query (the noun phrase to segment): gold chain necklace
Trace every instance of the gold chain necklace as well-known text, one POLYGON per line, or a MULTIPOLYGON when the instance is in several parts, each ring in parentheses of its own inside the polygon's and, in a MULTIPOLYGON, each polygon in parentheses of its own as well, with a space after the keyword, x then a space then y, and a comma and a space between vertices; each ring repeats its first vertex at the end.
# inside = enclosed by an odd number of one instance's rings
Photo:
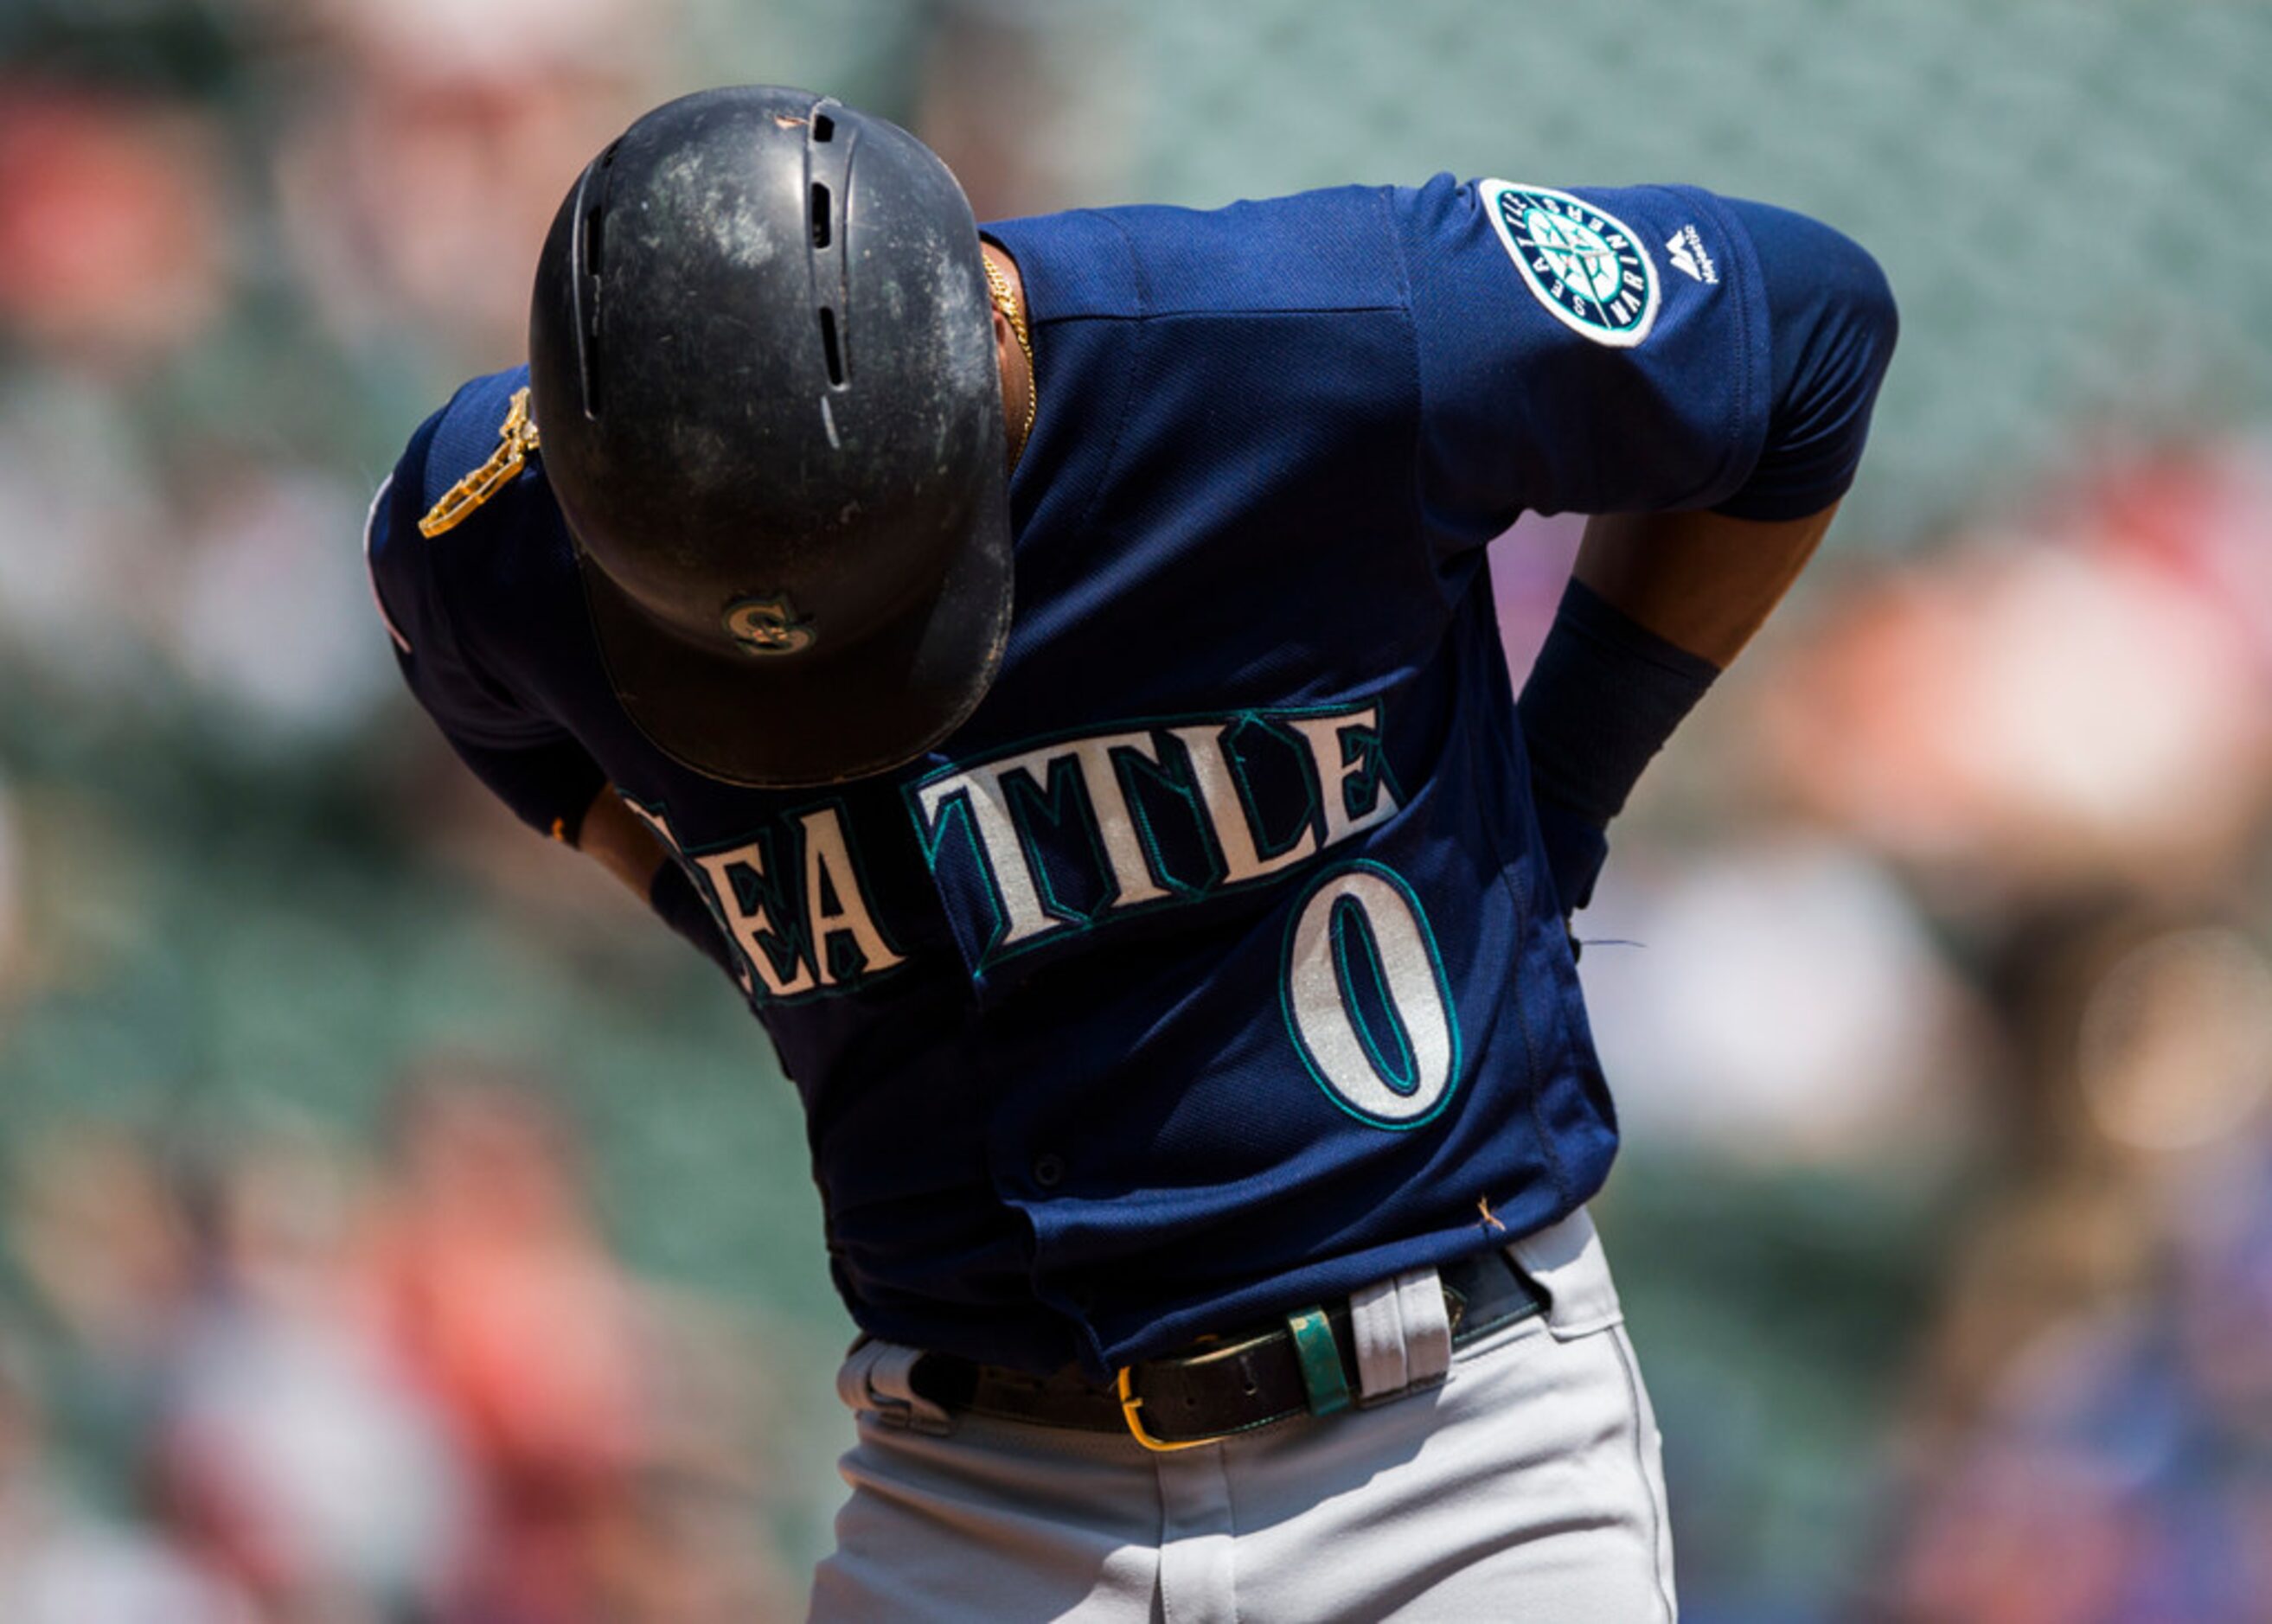
POLYGON ((1032 343, 1027 319, 1008 278, 990 258, 981 257, 994 304, 1007 321, 1028 366, 1028 388, 1024 419, 1011 459, 1014 465, 1029 438, 1037 415, 1038 389, 1032 343))
POLYGON ((527 457, 541 449, 540 435, 530 409, 530 389, 525 385, 511 395, 507 417, 499 429, 500 443, 487 461, 455 483, 419 522, 420 532, 428 538, 437 537, 456 526, 524 469, 527 457))

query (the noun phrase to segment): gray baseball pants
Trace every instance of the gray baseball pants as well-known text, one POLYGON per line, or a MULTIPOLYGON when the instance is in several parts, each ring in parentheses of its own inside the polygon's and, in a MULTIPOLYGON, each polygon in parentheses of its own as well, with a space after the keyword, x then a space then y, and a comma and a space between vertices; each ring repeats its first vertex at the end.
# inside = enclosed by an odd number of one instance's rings
POLYGON ((836 1520, 837 1547, 817 1573, 811 1616, 824 1624, 1065 1619, 1114 1624, 1315 1624, 1328 1620, 1524 1620, 1526 1624, 1672 1624, 1675 1605, 1657 1430, 1598 1238, 1583 1211, 1508 1248, 1551 1299, 1547 1313, 1451 1352, 1430 1270, 1355 1300, 1367 1407, 1327 1418, 1303 1418, 1183 1453, 1152 1454, 1128 1438, 941 1412, 909 1390, 903 1377, 914 1352, 870 1342, 848 1362, 839 1389, 858 1413, 859 1439, 840 1467, 853 1493, 836 1520))

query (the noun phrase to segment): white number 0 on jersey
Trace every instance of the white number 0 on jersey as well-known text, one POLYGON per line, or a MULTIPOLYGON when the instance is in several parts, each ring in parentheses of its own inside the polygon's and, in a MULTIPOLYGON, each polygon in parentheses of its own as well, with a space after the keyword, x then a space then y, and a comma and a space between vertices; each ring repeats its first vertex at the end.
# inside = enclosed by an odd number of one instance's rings
POLYGON ((1310 1072, 1336 1105, 1368 1124, 1401 1130, 1431 1121, 1446 1103, 1459 1075, 1460 1039, 1443 962, 1418 899, 1401 876, 1375 862, 1357 861, 1328 871, 1315 880, 1295 913, 1285 950, 1282 994, 1289 1032, 1310 1072))

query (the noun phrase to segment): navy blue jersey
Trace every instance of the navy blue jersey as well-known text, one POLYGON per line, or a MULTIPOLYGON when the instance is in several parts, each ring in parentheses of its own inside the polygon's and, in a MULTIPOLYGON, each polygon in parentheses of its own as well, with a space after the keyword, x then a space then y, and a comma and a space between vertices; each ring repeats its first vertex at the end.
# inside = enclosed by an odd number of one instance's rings
MULTIPOLYGON (((804 1099, 834 1277, 858 1322, 889 1339, 1042 1370, 1077 1360, 1093 1374, 1214 1330, 1504 1240, 1566 1214, 1603 1183, 1617 1135, 1540 849, 1483 551, 1521 511, 1659 510, 1725 503, 1758 463, 1771 414, 1768 313, 1753 246, 1735 211, 1693 188, 1560 191, 1439 179, 1418 189, 1344 189, 1203 212, 1151 207, 1073 212, 992 227, 1021 270, 1034 329, 1040 413, 1013 481, 1016 622, 999 677, 972 719, 935 751, 888 775, 810 793, 734 788, 676 766, 648 744, 610 696, 542 457, 460 527, 427 540, 415 520, 493 446, 519 372, 475 382, 420 430, 373 512, 374 577, 411 685, 469 764, 541 829, 611 783, 677 853, 732 942, 743 987, 804 1099)), ((1850 467, 1799 496, 1807 511, 1838 495, 1850 467)))

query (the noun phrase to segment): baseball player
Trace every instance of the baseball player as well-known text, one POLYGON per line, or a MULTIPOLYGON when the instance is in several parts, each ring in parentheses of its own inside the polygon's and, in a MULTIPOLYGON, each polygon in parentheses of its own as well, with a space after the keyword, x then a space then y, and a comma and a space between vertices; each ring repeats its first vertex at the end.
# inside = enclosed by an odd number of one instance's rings
POLYGON ((1852 478, 1895 324, 1883 277, 1852 242, 1799 216, 1678 186, 1571 190, 1497 180, 1327 190, 1206 212, 1140 206, 977 226, 938 158, 893 124, 803 91, 752 86, 689 96, 642 117, 575 180, 539 260, 527 368, 470 383, 419 430, 373 507, 367 544, 378 600, 408 682, 468 765, 527 823, 605 861, 736 981, 803 1098, 833 1277, 862 1333, 838 1380, 859 1421, 846 1505, 812 1599, 821 1619, 1668 1620, 1675 1608, 1655 1429, 1586 1207, 1617 1145, 1566 932, 1606 852, 1603 831, 1648 758, 1783 593, 1852 478), (1524 510, 1600 514, 1520 703, 1504 666, 1484 549, 1524 510))

